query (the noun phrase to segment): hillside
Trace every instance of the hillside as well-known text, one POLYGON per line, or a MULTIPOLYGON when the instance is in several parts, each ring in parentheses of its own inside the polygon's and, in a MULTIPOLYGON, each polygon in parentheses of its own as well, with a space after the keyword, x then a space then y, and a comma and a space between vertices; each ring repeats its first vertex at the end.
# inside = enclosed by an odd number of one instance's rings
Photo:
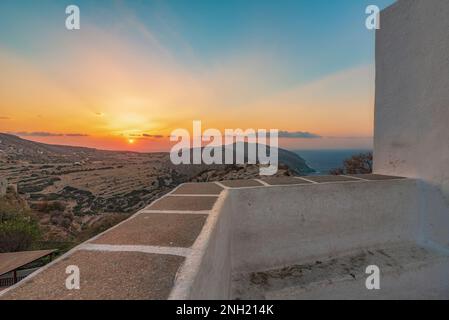
MULTIPOLYGON (((15 185, 19 194, 25 199, 38 216, 42 225, 46 230, 47 238, 65 238, 85 232, 86 228, 93 226, 106 217, 132 214, 181 183, 192 181, 215 181, 231 179, 257 178, 259 173, 258 165, 182 165, 176 166, 172 164, 168 153, 146 153, 106 151, 80 147, 51 145, 29 141, 12 135, 0 133, 0 178, 6 178, 10 185, 15 185)), ((282 165, 277 175, 285 175, 306 174, 311 171, 303 159, 288 151, 280 149, 279 154, 282 165)))
POLYGON ((114 158, 120 155, 126 156, 134 153, 132 152, 119 152, 100 150, 91 148, 71 146, 57 145, 46 144, 23 139, 15 135, 0 133, 0 161, 10 160, 11 161, 25 161, 34 164, 59 163, 68 162, 77 162, 87 160, 93 161, 98 160, 103 160, 107 158, 114 158))

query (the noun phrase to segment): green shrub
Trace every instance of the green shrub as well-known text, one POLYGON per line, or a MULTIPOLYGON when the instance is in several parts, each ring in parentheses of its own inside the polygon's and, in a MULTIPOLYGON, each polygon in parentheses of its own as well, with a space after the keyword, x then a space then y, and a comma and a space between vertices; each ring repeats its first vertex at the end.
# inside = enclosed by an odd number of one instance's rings
POLYGON ((58 201, 42 201, 36 204, 35 205, 35 209, 38 211, 46 213, 50 213, 52 211, 60 211, 64 212, 67 206, 64 202, 58 201))
POLYGON ((367 153, 362 153, 354 155, 350 158, 344 160, 343 167, 334 169, 330 171, 330 174, 336 175, 347 174, 368 174, 372 173, 373 165, 373 155, 371 151, 367 153))
POLYGON ((29 215, 29 210, 25 206, 21 205, 18 203, 11 203, 6 201, 2 199, 0 199, 0 223, 14 218, 16 216, 25 215, 29 215))
POLYGON ((0 200, 0 252, 9 252, 22 251, 30 249, 35 241, 39 239, 41 235, 40 229, 38 224, 27 208, 18 204, 13 204, 0 200))

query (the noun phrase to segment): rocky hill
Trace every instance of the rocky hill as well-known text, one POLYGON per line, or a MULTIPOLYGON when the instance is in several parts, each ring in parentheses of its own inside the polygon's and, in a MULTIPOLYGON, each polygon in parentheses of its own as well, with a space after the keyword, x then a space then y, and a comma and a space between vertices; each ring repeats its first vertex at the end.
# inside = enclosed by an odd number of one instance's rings
POLYGON ((115 158, 119 155, 127 156, 135 153, 131 152, 118 152, 102 150, 91 148, 71 146, 45 144, 27 140, 11 134, 0 133, 0 161, 6 162, 9 161, 25 161, 32 164, 40 164, 55 163, 74 162, 103 160, 107 158, 115 158))

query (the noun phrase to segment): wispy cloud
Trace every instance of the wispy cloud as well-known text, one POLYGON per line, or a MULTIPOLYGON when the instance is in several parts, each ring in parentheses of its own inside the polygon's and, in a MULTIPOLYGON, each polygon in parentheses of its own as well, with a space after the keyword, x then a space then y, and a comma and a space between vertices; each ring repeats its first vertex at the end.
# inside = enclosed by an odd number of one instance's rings
POLYGON ((324 138, 329 139, 372 139, 375 137, 371 136, 327 136, 324 138))
POLYGON ((161 135, 156 135, 146 134, 142 134, 143 137, 156 138, 162 138, 165 136, 161 135))
POLYGON ((64 134, 65 136, 72 137, 86 137, 90 136, 88 134, 76 133, 67 133, 69 134, 64 134))
POLYGON ((307 132, 297 131, 293 132, 283 131, 279 131, 279 138, 304 138, 309 139, 318 138, 322 138, 321 136, 313 133, 307 132))
POLYGON ((0 116, 0 120, 9 120, 12 118, 5 116, 0 116))
MULTIPOLYGON (((147 138, 158 138, 156 139, 164 138, 164 135, 154 134, 149 134, 145 133, 141 134, 131 133, 126 136, 144 139, 147 138)), ((124 136, 126 135, 121 135, 124 136)))

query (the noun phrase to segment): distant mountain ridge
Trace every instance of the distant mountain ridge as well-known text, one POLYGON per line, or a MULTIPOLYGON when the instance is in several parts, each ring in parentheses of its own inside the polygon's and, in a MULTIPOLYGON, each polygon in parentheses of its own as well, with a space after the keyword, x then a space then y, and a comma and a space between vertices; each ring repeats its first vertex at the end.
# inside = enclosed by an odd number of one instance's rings
POLYGON ((97 149, 93 148, 73 146, 63 145, 56 145, 30 141, 11 134, 0 133, 0 160, 5 157, 10 160, 21 160, 28 161, 32 163, 52 163, 81 161, 87 158, 91 160, 102 159, 108 156, 117 153, 131 153, 133 152, 110 151, 97 149))
MULTIPOLYGON (((27 140, 11 134, 0 133, 0 160, 18 160, 27 161, 31 163, 40 163, 44 164, 49 163, 74 162, 81 161, 88 159, 91 161, 100 160, 107 158, 114 158, 114 156, 124 154, 140 154, 136 152, 122 151, 110 151, 84 147, 48 144, 27 140)), ((278 147, 278 157, 280 165, 285 165, 297 174, 305 174, 312 173, 315 171, 308 166, 305 160, 293 152, 278 147)), ((247 161, 248 143, 245 143, 244 149, 245 155, 245 161, 247 161)), ((223 150, 230 147, 232 146, 223 146, 223 150)), ((233 146, 236 151, 236 142, 233 146)), ((269 152, 269 146, 266 151, 269 152)))
MULTIPOLYGON (((295 153, 281 148, 277 148, 278 152, 278 159, 279 165, 288 167, 290 170, 299 175, 309 174, 315 172, 315 170, 308 166, 305 160, 295 153)), ((248 160, 248 152, 249 144, 246 142, 244 142, 244 158, 246 163, 248 160)), ((241 144, 243 142, 233 143, 235 144, 223 146, 223 149, 233 148, 233 150, 238 150, 238 144, 241 144)), ((270 147, 266 145, 266 152, 268 156, 270 153, 270 147)), ((254 146, 257 150, 258 145, 257 144, 254 146)))

